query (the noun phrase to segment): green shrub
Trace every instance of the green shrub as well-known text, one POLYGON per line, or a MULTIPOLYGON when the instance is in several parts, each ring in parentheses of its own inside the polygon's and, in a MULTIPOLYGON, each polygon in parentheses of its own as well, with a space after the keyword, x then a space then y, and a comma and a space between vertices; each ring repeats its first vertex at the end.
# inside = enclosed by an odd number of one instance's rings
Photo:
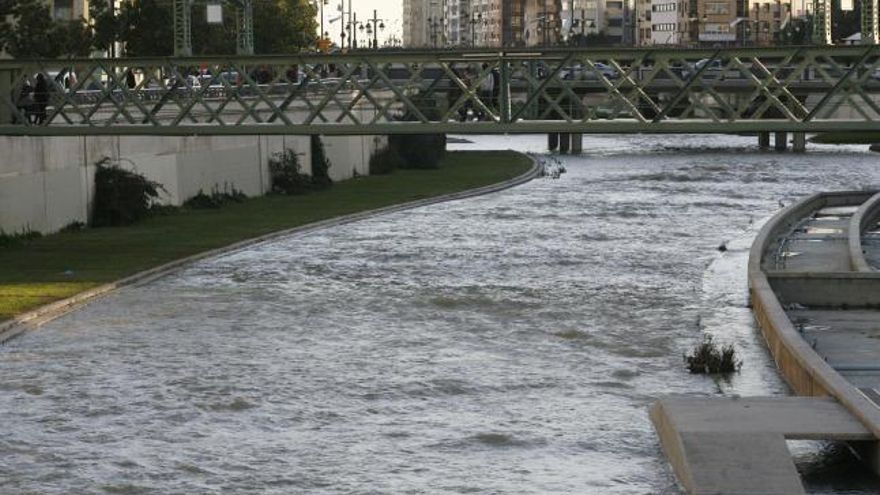
POLYGON ((730 344, 719 347, 713 340, 712 335, 704 335, 702 342, 695 347, 690 355, 684 356, 685 362, 688 369, 691 373, 706 373, 710 374, 721 373, 728 373, 736 371, 740 368, 742 363, 736 360, 734 347, 730 344))
POLYGON ((326 155, 323 143, 319 135, 312 135, 310 139, 311 163, 311 181, 313 186, 318 189, 328 187, 332 185, 332 181, 329 175, 330 162, 326 155))
POLYGON ((29 226, 24 228, 21 232, 7 233, 4 230, 0 229, 0 248, 5 248, 18 246, 27 242, 28 241, 42 237, 40 232, 31 230, 29 226))
POLYGON ((393 148, 389 147, 385 147, 375 151, 370 158, 369 165, 369 171, 370 175, 377 175, 388 174, 399 168, 403 168, 405 164, 399 153, 393 148))
POLYGON ((231 203, 240 203, 246 200, 247 196, 241 191, 236 189, 234 186, 230 188, 228 184, 224 184, 224 189, 222 192, 215 186, 212 190, 210 195, 206 194, 200 189, 198 193, 184 202, 183 206, 192 209, 215 209, 231 203))
POLYGON ((86 225, 82 222, 78 221, 74 221, 62 227, 59 231, 61 233, 72 233, 79 232, 85 229, 86 225))
POLYGON ((159 191, 164 189, 159 183, 148 180, 142 175, 124 169, 106 157, 97 163, 97 169, 95 175, 95 196, 93 209, 92 224, 97 227, 127 225, 138 221, 148 215, 154 200, 158 198, 159 191))
POLYGON ((308 175, 301 173, 301 168, 298 155, 292 149, 285 149, 284 151, 273 155, 269 160, 269 168, 271 180, 271 193, 291 195, 307 193, 311 186, 311 179, 308 175))

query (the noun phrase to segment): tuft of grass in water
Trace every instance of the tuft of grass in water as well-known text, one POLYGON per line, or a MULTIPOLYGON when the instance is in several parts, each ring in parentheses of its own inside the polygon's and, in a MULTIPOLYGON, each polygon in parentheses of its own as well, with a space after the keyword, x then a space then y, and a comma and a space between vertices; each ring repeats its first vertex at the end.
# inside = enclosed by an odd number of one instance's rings
POLYGON ((695 347, 690 354, 684 356, 686 366, 691 373, 703 373, 707 374, 728 373, 740 370, 742 362, 736 360, 735 350, 732 344, 720 346, 713 340, 712 336, 707 334, 703 338, 702 342, 695 347))
POLYGON ((388 175, 361 177, 337 183, 331 188, 296 196, 270 195, 211 209, 180 209, 169 215, 151 215, 138 223, 123 227, 85 229, 48 235, 30 240, 24 245, 19 244, 0 249, 0 320, 7 319, 39 306, 174 260, 250 238, 331 218, 423 198, 476 188, 510 179, 527 171, 532 164, 528 157, 514 152, 449 152, 442 161, 440 168, 427 170, 400 170, 388 175))

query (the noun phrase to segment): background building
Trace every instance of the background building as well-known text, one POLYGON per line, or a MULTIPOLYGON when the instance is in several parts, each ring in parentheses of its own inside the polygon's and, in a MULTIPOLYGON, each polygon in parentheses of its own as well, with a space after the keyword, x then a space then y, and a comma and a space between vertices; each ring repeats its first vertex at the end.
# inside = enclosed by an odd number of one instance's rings
POLYGON ((411 48, 420 48, 444 45, 443 6, 440 0, 403 0, 403 17, 402 22, 404 47, 411 48))

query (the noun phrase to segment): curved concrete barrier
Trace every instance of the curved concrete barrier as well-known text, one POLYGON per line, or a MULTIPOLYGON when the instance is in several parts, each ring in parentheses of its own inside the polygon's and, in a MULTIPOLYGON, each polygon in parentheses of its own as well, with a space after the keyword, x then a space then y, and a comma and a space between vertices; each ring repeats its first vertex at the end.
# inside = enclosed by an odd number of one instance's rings
POLYGON ((16 336, 65 314, 121 287, 146 283, 164 276, 196 261, 227 253, 286 236, 305 233, 358 221, 386 214, 434 204, 478 196, 500 191, 531 181, 543 172, 543 164, 538 162, 533 155, 528 155, 533 164, 527 172, 513 179, 482 187, 375 209, 304 225, 245 240, 223 247, 203 252, 149 269, 110 283, 102 285, 67 298, 40 307, 0 324, 0 345, 16 336))
POLYGON ((798 395, 809 396, 832 396, 848 409, 876 438, 880 438, 880 409, 869 400, 822 359, 799 334, 781 305, 769 282, 765 269, 763 255, 772 250, 782 234, 789 233, 799 224, 801 219, 824 207, 858 204, 867 200, 871 193, 861 192, 840 192, 813 195, 780 211, 762 228, 751 248, 748 266, 749 291, 754 314, 767 344, 782 375, 798 395))
POLYGON ((849 247, 851 268, 855 271, 864 272, 871 272, 875 270, 866 260, 861 241, 862 234, 866 229, 880 218, 880 192, 862 204, 853 215, 850 221, 848 232, 848 241, 849 247))

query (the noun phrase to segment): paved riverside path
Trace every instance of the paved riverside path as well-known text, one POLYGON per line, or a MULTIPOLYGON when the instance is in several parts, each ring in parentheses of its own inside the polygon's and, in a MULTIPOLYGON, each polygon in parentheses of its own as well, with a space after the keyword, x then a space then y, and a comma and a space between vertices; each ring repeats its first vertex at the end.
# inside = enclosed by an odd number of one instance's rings
POLYGON ((676 474, 689 493, 697 495, 708 494, 805 494, 798 472, 785 443, 787 439, 871 440, 874 436, 840 404, 831 398, 792 397, 718 398, 670 397, 659 400, 651 407, 650 416, 660 437, 664 452, 675 470, 676 474))

